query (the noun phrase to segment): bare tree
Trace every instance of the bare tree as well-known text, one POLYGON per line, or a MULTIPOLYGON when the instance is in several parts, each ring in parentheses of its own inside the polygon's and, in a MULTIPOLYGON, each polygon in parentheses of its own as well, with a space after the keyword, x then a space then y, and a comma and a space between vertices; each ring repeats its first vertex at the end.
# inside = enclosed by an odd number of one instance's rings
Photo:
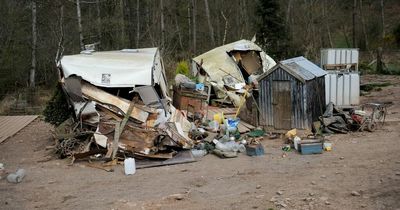
POLYGON ((165 31, 164 14, 164 7, 163 0, 160 0, 160 13, 161 29, 161 49, 162 53, 164 51, 165 43, 165 31))
POLYGON ((225 21, 224 36, 223 35, 222 45, 225 45, 226 39, 228 28, 228 20, 224 14, 222 10, 221 13, 221 14, 225 21))
POLYGON ((83 33, 82 35, 83 31, 82 26, 81 13, 80 0, 76 0, 77 17, 78 21, 78 31, 79 35, 80 45, 81 50, 84 50, 83 33))
POLYGON ((322 13, 323 11, 323 17, 325 24, 327 32, 328 39, 329 43, 329 45, 332 49, 333 45, 331 33, 329 21, 327 11, 326 13, 326 8, 328 4, 327 4, 326 0, 324 0, 323 3, 323 8, 322 13))
POLYGON ((97 31, 98 41, 100 44, 101 40, 101 17, 100 4, 100 0, 96 0, 96 4, 97 16, 97 31))
POLYGON ((178 1, 175 1, 175 8, 174 19, 176 27, 176 31, 177 31, 179 43, 181 50, 183 50, 184 49, 182 40, 182 36, 180 26, 178 20, 178 16, 179 12, 178 7, 178 1))
POLYGON ((36 60, 37 40, 37 15, 36 0, 32 0, 31 2, 32 18, 32 43, 31 62, 30 76, 29 83, 30 87, 35 87, 35 82, 36 64, 36 60))
POLYGON ((384 10, 384 0, 382 0, 380 1, 381 11, 381 16, 382 32, 382 38, 386 37, 385 36, 385 25, 384 10))
POLYGON ((191 19, 192 21, 191 10, 192 4, 190 1, 188 4, 187 11, 188 27, 188 46, 192 45, 191 44, 191 39, 192 35, 191 37, 192 32, 191 19))
POLYGON ((352 25, 352 38, 353 46, 351 47, 356 47, 356 20, 357 10, 356 12, 357 4, 357 0, 354 0, 353 7, 352 25))
POLYGON ((137 33, 136 40, 136 46, 137 50, 139 48, 140 32, 140 6, 139 2, 141 1, 137 0, 136 5, 136 24, 137 22, 136 27, 137 25, 136 32, 137 33))
POLYGON ((206 13, 207 21, 209 29, 211 41, 212 46, 216 46, 215 45, 214 30, 211 22, 210 12, 209 7, 208 0, 204 0, 205 5, 205 9, 206 13))
POLYGON ((367 36, 365 24, 365 21, 363 13, 363 0, 359 0, 359 12, 361 24, 362 30, 364 37, 365 49, 368 50, 369 48, 368 38, 367 36))
POLYGON ((193 38, 193 54, 196 54, 197 50, 196 48, 197 48, 196 44, 197 44, 196 26, 196 0, 192 0, 192 19, 193 25, 192 23, 193 28, 192 32, 193 38))

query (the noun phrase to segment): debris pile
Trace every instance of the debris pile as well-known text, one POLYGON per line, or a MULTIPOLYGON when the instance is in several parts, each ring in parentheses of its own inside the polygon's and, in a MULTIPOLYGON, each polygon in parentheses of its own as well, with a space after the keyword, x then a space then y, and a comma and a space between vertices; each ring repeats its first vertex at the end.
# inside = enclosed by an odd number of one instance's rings
POLYGON ((358 109, 341 110, 336 108, 333 103, 329 103, 323 113, 325 104, 324 83, 325 71, 303 57, 293 58, 277 64, 254 43, 246 40, 236 42, 216 48, 193 59, 192 72, 193 79, 181 74, 176 74, 171 100, 161 57, 158 48, 126 49, 118 51, 98 52, 87 50, 78 55, 64 56, 59 63, 60 86, 65 97, 57 95, 46 113, 63 113, 62 119, 65 119, 63 111, 57 110, 57 104, 71 111, 71 117, 62 122, 57 122, 58 118, 48 118, 57 126, 54 133, 56 144, 55 148, 59 158, 72 157, 72 163, 78 159, 98 160, 103 162, 90 163, 89 166, 112 172, 114 165, 125 161, 126 174, 134 174, 137 168, 191 162, 210 153, 222 158, 235 158, 240 153, 255 156, 265 155, 264 148, 261 143, 266 135, 271 139, 278 138, 277 134, 270 133, 266 134, 262 127, 254 127, 261 125, 276 129, 290 130, 286 135, 288 143, 281 149, 288 152, 293 148, 303 154, 318 154, 332 149, 332 143, 324 142, 323 133, 346 133, 352 131, 373 130, 385 122, 386 104, 364 104, 358 109), (57 99, 66 99, 66 103, 57 103, 57 99), (305 129, 302 134, 293 128, 305 129), (241 120, 251 122, 254 126, 241 120), (230 108, 230 111, 221 111, 230 108))
POLYGON ((333 103, 329 103, 326 108, 325 114, 319 118, 321 125, 316 128, 325 133, 347 133, 351 131, 364 131, 364 130, 372 132, 377 128, 384 126, 387 111, 387 107, 391 104, 386 103, 382 104, 376 103, 368 103, 360 105, 358 108, 353 108, 346 110, 337 109, 333 103))
POLYGON ((211 100, 212 104, 228 104, 237 107, 241 106, 241 97, 244 93, 244 86, 247 84, 257 83, 256 78, 260 75, 273 67, 277 63, 269 56, 257 45, 253 41, 245 40, 240 40, 235 42, 224 45, 211 50, 198 56, 193 58, 192 69, 192 75, 198 78, 198 81, 208 86, 212 87, 215 97, 211 100))
MULTIPOLYGON (((84 52, 78 55, 64 56, 59 63, 60 83, 69 105, 73 111, 72 116, 57 126, 54 133, 54 137, 56 141, 56 151, 60 158, 72 157, 73 162, 77 159, 93 159, 106 161, 124 159, 129 157, 163 160, 173 159, 179 151, 187 150, 193 148, 193 142, 189 137, 190 123, 182 112, 171 105, 171 100, 168 95, 164 70, 159 55, 159 51, 155 48, 132 51, 126 50, 106 52, 84 52)), ((187 162, 194 159, 189 156, 187 162)))

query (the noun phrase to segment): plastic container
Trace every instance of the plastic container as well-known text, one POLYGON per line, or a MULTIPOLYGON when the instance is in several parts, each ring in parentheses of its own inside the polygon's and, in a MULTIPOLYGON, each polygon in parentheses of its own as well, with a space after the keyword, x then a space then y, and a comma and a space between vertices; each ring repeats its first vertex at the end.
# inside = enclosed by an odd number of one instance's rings
POLYGON ((332 143, 329 143, 327 142, 323 144, 324 150, 327 151, 331 151, 332 149, 332 143))
POLYGON ((12 173, 7 176, 7 180, 12 183, 18 183, 22 181, 22 180, 25 176, 26 175, 26 171, 23 169, 19 169, 14 173, 12 173))
POLYGON ((205 156, 207 154, 207 150, 199 149, 201 150, 196 149, 192 149, 191 151, 192 155, 196 158, 199 158, 205 156))
POLYGON ((240 144, 239 146, 239 150, 237 150, 241 153, 246 153, 246 148, 244 144, 240 144))
POLYGON ((298 136, 295 136, 294 141, 293 139, 295 149, 298 150, 299 150, 299 146, 298 145, 300 144, 301 140, 298 136))
POLYGON ((124 163, 125 175, 131 175, 136 173, 136 169, 135 160, 134 158, 128 158, 124 160, 124 163))
POLYGON ((239 151, 239 144, 238 144, 234 141, 229 141, 223 144, 225 144, 225 145, 229 150, 230 151, 236 152, 239 151))

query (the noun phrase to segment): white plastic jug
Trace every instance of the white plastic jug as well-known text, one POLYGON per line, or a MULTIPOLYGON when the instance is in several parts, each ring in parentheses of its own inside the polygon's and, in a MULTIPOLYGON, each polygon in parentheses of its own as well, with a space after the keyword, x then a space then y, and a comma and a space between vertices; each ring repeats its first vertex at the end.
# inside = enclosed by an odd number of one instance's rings
POLYGON ((136 170, 135 159, 133 158, 128 158, 124 160, 124 162, 125 174, 128 175, 135 174, 136 170))

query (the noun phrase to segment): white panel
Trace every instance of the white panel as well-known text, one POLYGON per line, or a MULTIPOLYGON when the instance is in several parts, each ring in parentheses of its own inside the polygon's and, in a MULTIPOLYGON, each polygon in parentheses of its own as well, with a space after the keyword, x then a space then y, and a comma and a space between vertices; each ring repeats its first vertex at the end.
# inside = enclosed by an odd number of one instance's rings
POLYGON ((343 95, 342 104, 350 104, 350 92, 352 91, 350 87, 350 76, 348 74, 344 74, 339 76, 342 78, 343 82, 343 86, 342 91, 343 95))
POLYGON ((326 104, 332 102, 338 106, 344 106, 359 105, 359 92, 360 94, 359 81, 360 83, 358 72, 346 73, 329 72, 325 77, 325 82, 326 104))
POLYGON ((343 64, 358 63, 359 57, 358 59, 359 55, 358 49, 353 49, 345 48, 347 49, 334 48, 331 48, 327 49, 322 49, 321 52, 321 66, 325 65, 326 64, 330 65, 339 64, 343 64))
POLYGON ((336 101, 337 101, 336 105, 339 105, 344 104, 343 101, 343 89, 344 85, 343 83, 344 81, 342 76, 338 75, 336 75, 337 77, 337 84, 336 89, 337 87, 336 101))
POLYGON ((360 78, 358 74, 350 74, 351 78, 351 93, 350 97, 351 101, 351 104, 359 104, 360 86, 360 78))

